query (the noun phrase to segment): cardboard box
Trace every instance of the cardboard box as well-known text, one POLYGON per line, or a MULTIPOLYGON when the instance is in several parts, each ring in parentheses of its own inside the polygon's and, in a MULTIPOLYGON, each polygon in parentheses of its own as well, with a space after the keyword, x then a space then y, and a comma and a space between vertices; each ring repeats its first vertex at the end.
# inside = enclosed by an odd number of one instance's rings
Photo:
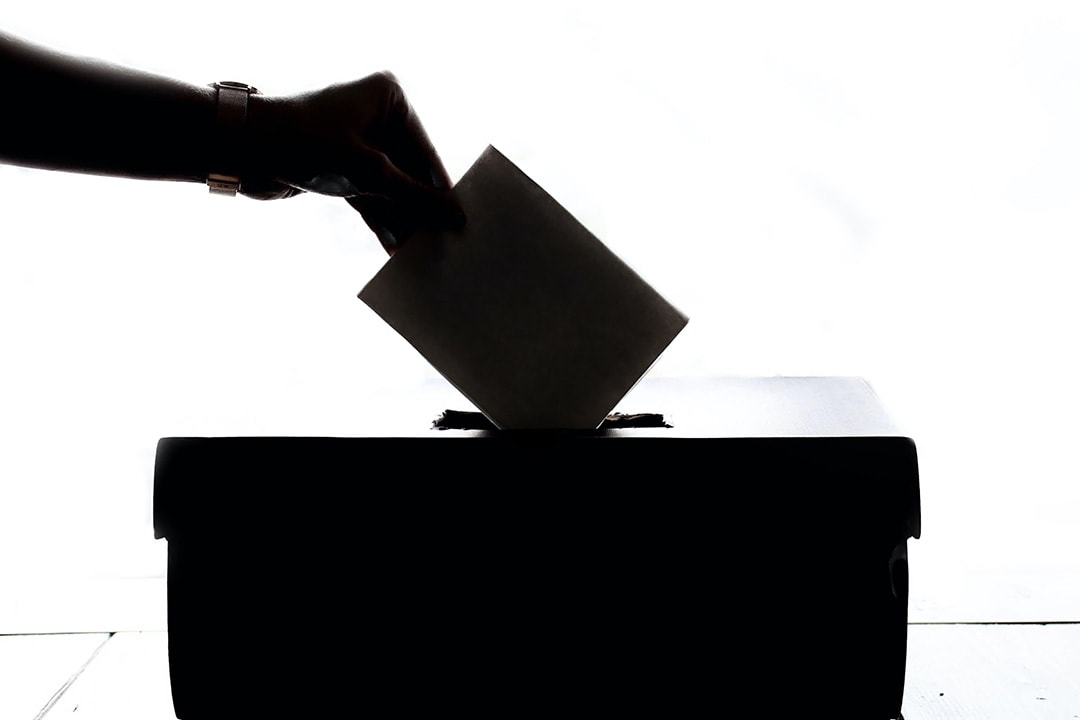
POLYGON ((426 426, 440 408, 429 408, 419 431, 344 438, 306 437, 162 438, 155 475, 155 533, 168 541, 168 613, 171 682, 177 716, 183 720, 209 717, 355 715, 408 717, 461 714, 471 717, 577 716, 716 717, 749 705, 769 716, 828 709, 830 717, 895 718, 900 712, 906 664, 907 540, 920 535, 918 470, 914 440, 895 430, 870 387, 858 378, 724 378, 701 381, 657 381, 632 397, 659 399, 673 427, 600 431, 439 431, 426 426))

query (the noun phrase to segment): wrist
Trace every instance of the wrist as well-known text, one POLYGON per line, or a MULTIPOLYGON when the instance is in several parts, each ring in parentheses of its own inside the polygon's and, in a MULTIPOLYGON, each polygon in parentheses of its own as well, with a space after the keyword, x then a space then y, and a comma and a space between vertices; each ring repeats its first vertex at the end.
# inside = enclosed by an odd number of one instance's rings
POLYGON ((283 103, 281 98, 259 94, 250 96, 247 117, 242 144, 242 165, 240 169, 243 179, 264 181, 273 176, 268 159, 271 155, 272 149, 278 143, 283 127, 286 123, 283 117, 283 103))
POLYGON ((240 189, 246 154, 244 146, 247 140, 250 98, 258 95, 258 89, 246 84, 232 81, 222 81, 211 84, 216 94, 216 118, 212 139, 212 162, 206 180, 210 192, 234 196, 240 189))

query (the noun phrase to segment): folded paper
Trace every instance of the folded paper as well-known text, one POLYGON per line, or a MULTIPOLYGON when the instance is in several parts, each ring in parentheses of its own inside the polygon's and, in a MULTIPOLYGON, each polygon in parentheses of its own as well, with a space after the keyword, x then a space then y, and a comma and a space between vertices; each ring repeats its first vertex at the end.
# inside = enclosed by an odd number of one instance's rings
POLYGON ((641 379, 689 321, 544 190, 491 145, 452 188, 468 219, 462 230, 417 233, 394 254, 358 295, 498 428, 505 429, 596 429, 621 399, 641 379))

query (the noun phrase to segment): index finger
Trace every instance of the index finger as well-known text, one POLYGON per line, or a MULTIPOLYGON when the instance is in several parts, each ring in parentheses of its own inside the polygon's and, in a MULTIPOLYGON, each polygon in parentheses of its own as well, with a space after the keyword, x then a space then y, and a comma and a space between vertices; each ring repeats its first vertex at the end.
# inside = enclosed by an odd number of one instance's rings
POLYGON ((448 173, 423 124, 396 77, 390 73, 385 73, 389 81, 388 86, 389 95, 382 150, 392 163, 421 184, 428 185, 442 191, 448 191, 452 184, 448 173))

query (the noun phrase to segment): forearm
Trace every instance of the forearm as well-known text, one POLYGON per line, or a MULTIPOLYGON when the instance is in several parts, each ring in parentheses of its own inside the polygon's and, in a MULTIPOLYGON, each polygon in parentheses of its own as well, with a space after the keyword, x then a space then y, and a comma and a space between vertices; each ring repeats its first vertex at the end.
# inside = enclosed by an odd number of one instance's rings
POLYGON ((53 51, 0 32, 0 161, 23 166, 135 178, 205 182, 211 174, 239 177, 239 193, 255 199, 288 198, 307 191, 346 198, 391 251, 420 227, 459 227, 466 220, 452 194, 450 177, 395 76, 381 71, 356 80, 287 96, 250 95, 242 118, 230 118, 227 103, 220 119, 217 89, 53 51))
POLYGON ((203 182, 209 167, 216 111, 215 90, 135 70, 53 52, 0 32, 0 75, 4 110, 0 124, 0 161, 41 168, 149 179, 163 179, 203 182))

